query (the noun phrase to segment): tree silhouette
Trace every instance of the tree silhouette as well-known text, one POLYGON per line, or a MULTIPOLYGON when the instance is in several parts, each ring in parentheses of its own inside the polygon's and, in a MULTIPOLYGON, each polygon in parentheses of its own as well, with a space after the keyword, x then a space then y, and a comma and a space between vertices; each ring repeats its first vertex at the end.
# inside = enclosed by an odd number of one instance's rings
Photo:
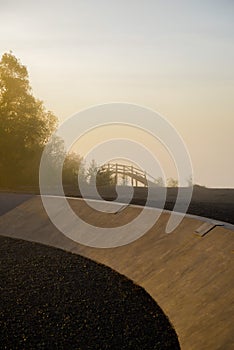
POLYGON ((63 168, 63 182, 64 184, 68 184, 77 185, 78 179, 78 174, 79 176, 80 181, 85 182, 85 172, 83 164, 82 159, 79 155, 74 152, 70 152, 66 157, 64 161, 63 168))
POLYGON ((171 177, 167 179, 167 187, 178 187, 178 180, 175 179, 171 177))
POLYGON ((91 162, 87 171, 87 179, 89 184, 94 185, 95 183, 98 170, 98 166, 95 160, 93 159, 91 162))
POLYGON ((98 171, 97 174, 96 179, 96 183, 97 187, 100 186, 108 186, 113 185, 115 184, 112 171, 106 170, 104 171, 98 171))
POLYGON ((112 185, 114 184, 113 173, 110 171, 106 170, 104 171, 99 169, 99 168, 95 160, 92 160, 87 171, 87 179, 89 184, 94 185, 95 185, 96 183, 97 187, 102 186, 107 186, 112 185))
POLYGON ((23 184, 37 183, 38 179, 38 171, 41 154, 45 144, 55 127, 57 122, 56 118, 51 112, 46 110, 42 102, 33 96, 26 67, 10 52, 3 54, 0 64, 0 186, 9 186, 23 184))
POLYGON ((164 187, 165 185, 164 181, 162 177, 158 177, 155 181, 155 184, 160 187, 164 187))

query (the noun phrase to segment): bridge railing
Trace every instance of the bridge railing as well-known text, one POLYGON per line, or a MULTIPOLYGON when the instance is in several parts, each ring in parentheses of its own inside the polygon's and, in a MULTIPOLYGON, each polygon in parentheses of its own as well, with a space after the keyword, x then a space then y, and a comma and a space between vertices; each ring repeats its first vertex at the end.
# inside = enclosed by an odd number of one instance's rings
POLYGON ((122 164, 115 164, 109 163, 100 167, 99 170, 103 171, 107 171, 107 170, 111 172, 118 173, 132 173, 144 177, 146 176, 146 172, 133 166, 126 165, 122 164))
POLYGON ((115 163, 108 163, 98 168, 98 171, 108 171, 116 175, 116 174, 120 174, 131 177, 133 175, 134 177, 134 175, 140 178, 145 182, 145 180, 149 180, 154 183, 156 183, 156 179, 148 173, 147 172, 137 168, 135 166, 115 163))

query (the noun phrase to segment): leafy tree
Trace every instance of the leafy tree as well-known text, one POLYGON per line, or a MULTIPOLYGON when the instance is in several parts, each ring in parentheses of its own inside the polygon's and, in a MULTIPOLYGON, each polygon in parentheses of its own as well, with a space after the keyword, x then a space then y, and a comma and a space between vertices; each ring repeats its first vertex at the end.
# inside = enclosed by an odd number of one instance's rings
POLYGON ((97 186, 107 186, 112 185, 114 184, 113 173, 111 171, 107 170, 103 171, 99 171, 97 172, 96 181, 97 186))
POLYGON ((193 179, 191 174, 187 180, 188 187, 192 187, 193 185, 193 179))
POLYGON ((79 159, 81 159, 79 167, 78 175, 79 181, 83 182, 84 183, 86 182, 87 178, 85 166, 85 163, 82 158, 79 159))
POLYGON ((56 126, 57 119, 51 112, 46 110, 42 102, 33 96, 26 67, 10 52, 3 54, 0 64, 0 185, 13 185, 23 183, 37 183, 38 179, 38 171, 41 153, 52 132, 56 126))
POLYGON ((82 162, 82 158, 77 154, 73 152, 67 155, 64 161, 63 168, 63 183, 66 184, 73 184, 73 185, 77 184, 78 179, 78 175, 79 173, 80 180, 83 181, 85 180, 84 171, 82 162))
POLYGON ((90 185, 91 184, 95 184, 95 182, 98 170, 98 166, 95 160, 92 160, 87 171, 87 179, 90 185))
POLYGON ((43 158, 43 164, 44 168, 43 175, 45 178, 43 179, 44 181, 47 185, 48 186, 52 188, 58 185, 59 181, 59 169, 62 169, 63 165, 63 161, 65 157, 65 152, 64 141, 59 137, 55 135, 53 135, 48 142, 44 151, 43 158))
POLYGON ((167 187, 178 187, 178 180, 174 179, 171 177, 167 179, 167 187))
POLYGON ((165 185, 162 177, 157 177, 159 178, 155 179, 155 184, 160 187, 164 187, 165 185))
POLYGON ((44 182, 48 188, 49 192, 55 190, 61 180, 59 172, 62 171, 62 181, 64 186, 69 185, 69 190, 71 185, 74 190, 78 183, 78 173, 80 181, 85 181, 85 171, 82 159, 77 153, 73 152, 66 154, 64 143, 63 139, 62 139, 56 135, 53 135, 48 142, 43 154, 43 163, 44 169, 41 175, 44 182))
POLYGON ((89 167, 87 171, 87 179, 89 183, 90 184, 94 185, 96 183, 97 186, 106 186, 114 184, 114 181, 112 175, 113 175, 111 171, 107 170, 100 170, 95 160, 92 160, 89 167))
MULTIPOLYGON (((124 173, 122 176, 122 184, 123 186, 127 186, 128 184, 128 178, 124 173)), ((114 181, 113 177, 111 177, 111 179, 113 182, 114 184, 114 181)), ((112 175, 111 173, 110 176, 113 176, 112 175)))

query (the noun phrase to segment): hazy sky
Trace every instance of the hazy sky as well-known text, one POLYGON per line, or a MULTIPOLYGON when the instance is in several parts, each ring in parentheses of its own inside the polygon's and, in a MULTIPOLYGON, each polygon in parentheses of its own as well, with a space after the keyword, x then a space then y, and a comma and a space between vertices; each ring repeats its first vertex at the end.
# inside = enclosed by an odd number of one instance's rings
POLYGON ((47 108, 53 111, 61 121, 83 108, 97 104, 115 101, 130 102, 150 107, 157 111, 172 123, 184 139, 191 155, 196 183, 213 187, 234 187, 234 0, 183 0, 151 0, 142 1, 134 0, 34 1, 0 0, 0 54, 10 50, 27 66, 34 95, 44 101, 47 108))

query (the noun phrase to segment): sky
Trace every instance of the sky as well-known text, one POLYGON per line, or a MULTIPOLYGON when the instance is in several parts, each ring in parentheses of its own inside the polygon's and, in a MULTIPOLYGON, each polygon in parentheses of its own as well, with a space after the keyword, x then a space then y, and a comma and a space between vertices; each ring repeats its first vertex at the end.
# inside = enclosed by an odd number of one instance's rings
MULTIPOLYGON (((0 0, 0 55, 11 50, 27 67, 34 95, 44 101, 46 108, 53 111, 60 122, 83 109, 98 104, 113 102, 128 102, 151 108, 167 119, 181 135, 189 151, 193 166, 195 183, 209 187, 234 187, 234 62, 234 0, 189 0, 135 0, 35 1, 0 0)), ((143 136, 132 130, 129 134, 134 139, 139 138, 147 143, 147 147, 157 148, 147 135, 143 136)), ((100 139, 100 133, 87 136, 89 140, 80 144, 80 153, 84 152, 84 144, 93 144, 100 139)), ((174 176, 174 172, 161 151, 161 158, 165 160, 165 170, 168 175, 174 176)), ((104 131, 102 135, 110 135, 114 130, 104 131)), ((117 130, 115 135, 127 133, 122 130, 117 130)))

